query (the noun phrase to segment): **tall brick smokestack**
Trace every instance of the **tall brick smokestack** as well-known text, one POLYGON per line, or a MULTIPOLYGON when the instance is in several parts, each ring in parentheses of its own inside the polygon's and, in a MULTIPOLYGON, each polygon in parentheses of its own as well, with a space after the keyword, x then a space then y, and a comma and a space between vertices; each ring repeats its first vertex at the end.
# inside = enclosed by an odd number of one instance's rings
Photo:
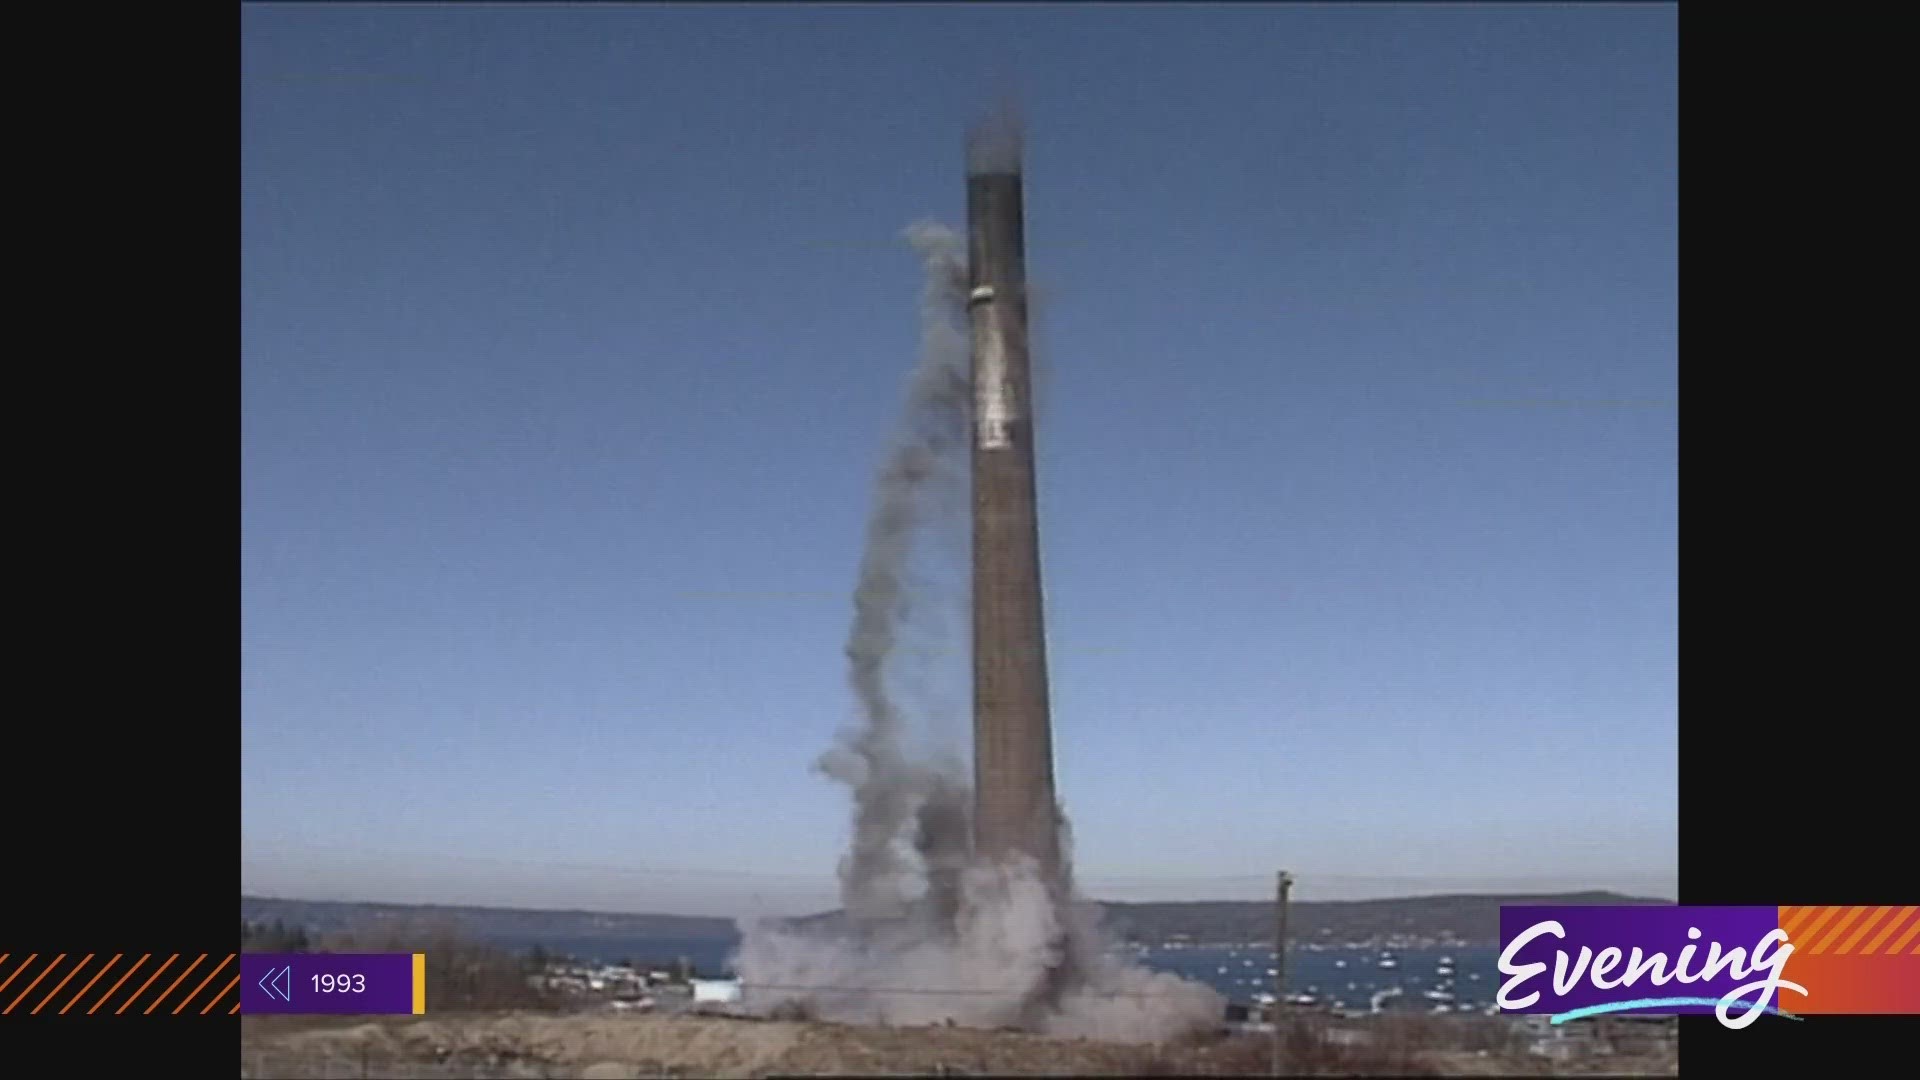
POLYGON ((748 923, 734 965, 750 989, 744 1001, 761 1016, 795 1003, 826 1021, 893 1024, 952 1023, 989 1028, 1017 1027, 1058 1037, 1155 1042, 1215 1029, 1226 1001, 1208 987, 1140 966, 1112 950, 1095 908, 1073 889, 1070 833, 1054 788, 1040 569, 1023 243, 1021 153, 1017 130, 1005 122, 974 130, 967 149, 968 266, 961 267, 958 240, 939 228, 915 231, 929 280, 922 298, 922 347, 901 432, 878 477, 847 652, 864 719, 820 765, 854 790, 853 842, 842 867, 843 925, 748 923), (975 756, 971 814, 965 780, 927 746, 916 752, 886 676, 903 627, 917 610, 908 564, 922 512, 940 508, 963 440, 968 445, 971 483, 975 756), (963 291, 969 296, 965 341, 954 326, 955 302, 963 291))
POLYGON ((992 861, 1030 855, 1049 884, 1062 885, 1059 822, 1055 796, 1036 507, 1035 450, 1032 418, 1024 255, 1021 135, 1009 117, 978 126, 969 134, 967 160, 969 286, 973 395, 972 470, 972 551, 975 772, 974 846, 977 857, 992 861))

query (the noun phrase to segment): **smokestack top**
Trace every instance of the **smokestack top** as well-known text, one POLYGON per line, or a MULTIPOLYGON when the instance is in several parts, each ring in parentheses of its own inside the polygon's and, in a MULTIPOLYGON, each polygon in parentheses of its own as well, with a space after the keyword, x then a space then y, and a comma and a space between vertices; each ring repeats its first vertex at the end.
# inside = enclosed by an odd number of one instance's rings
POLYGON ((1010 106, 1003 105, 970 129, 967 138, 967 170, 969 175, 998 174, 1019 174, 1022 170, 1024 126, 1015 110, 1010 106))

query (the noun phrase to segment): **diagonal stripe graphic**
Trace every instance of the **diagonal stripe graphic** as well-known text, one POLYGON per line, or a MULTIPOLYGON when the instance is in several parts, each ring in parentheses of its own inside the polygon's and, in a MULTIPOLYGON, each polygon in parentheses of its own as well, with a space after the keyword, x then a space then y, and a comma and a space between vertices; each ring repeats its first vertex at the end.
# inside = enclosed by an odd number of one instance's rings
POLYGON ((1824 909, 1817 906, 1801 906, 1794 909, 1795 913, 1794 923, 1790 929, 1790 933, 1796 937, 1802 936, 1812 920, 1818 917, 1824 909))
POLYGON ((1801 930, 1818 909, 1805 906, 1783 908, 1780 920, 1780 928, 1787 931, 1789 941, 1798 941, 1801 936, 1801 930))
POLYGON ((203 953, 190 963, 144 1011, 142 1015, 150 1015, 183 980, 206 958, 207 954, 203 953))
POLYGON ((5 981, 0 983, 0 992, 4 992, 7 987, 37 958, 38 953, 31 953, 5 981))
POLYGON ((30 1015, 36 1015, 55 996, 64 988, 70 980, 93 959, 94 954, 90 953, 83 957, 77 964, 31 1011, 30 1015))
POLYGON ((150 958, 151 954, 143 954, 109 989, 88 1011, 88 1016, 99 1009, 120 987, 132 975, 150 958))
MULTIPOLYGON (((240 975, 236 974, 228 984, 211 998, 201 1010, 201 1015, 205 1015, 212 1010, 219 1001, 223 997, 237 985, 240 979, 240 975)), ((238 1008, 237 1001, 234 1008, 238 1008)))
POLYGON ((1845 955, 1877 925, 1881 923, 1894 908, 1890 906, 1882 906, 1873 910, 1872 914, 1835 949, 1836 955, 1845 955))
POLYGON ((1889 947, 1888 952, 1897 954, 1902 951, 1920 930, 1920 919, 1915 919, 1902 935, 1889 947))
POLYGON ((1846 915, 1832 926, 1809 951, 1814 954, 1823 953, 1855 921, 1869 909, 1851 906, 1844 909, 1846 915))
POLYGON ((1837 915, 1842 909, 1838 907, 1828 907, 1819 910, 1818 916, 1809 922, 1805 927, 1799 939, 1789 937, 1789 941, 1798 944, 1813 940, 1814 936, 1824 928, 1825 924, 1837 915))
POLYGON ((172 1015, 178 1015, 211 980, 234 959, 234 954, 229 954, 214 969, 210 970, 206 976, 195 987, 172 1011, 172 1015))
POLYGON ((5 1009, 0 1009, 0 1015, 8 1014, 56 967, 60 964, 67 954, 59 953, 54 959, 40 974, 7 1005, 5 1009))
POLYGON ((1920 911, 1920 907, 1906 906, 1898 909, 1893 917, 1886 922, 1883 929, 1867 942, 1861 951, 1861 955, 1872 955, 1889 938, 1896 933, 1907 919, 1913 916, 1916 911, 1920 911))
POLYGON ((241 1002, 237 1000, 229 1011, 229 1015, 234 1014, 239 1012, 241 1007, 241 1002))
POLYGON ((62 1015, 81 999, 117 962, 123 954, 116 953, 72 998, 58 1013, 62 1015))
POLYGON ((115 1015, 123 1013, 146 989, 174 960, 178 959, 179 953, 172 955, 155 970, 127 1000, 115 1011, 115 1015))

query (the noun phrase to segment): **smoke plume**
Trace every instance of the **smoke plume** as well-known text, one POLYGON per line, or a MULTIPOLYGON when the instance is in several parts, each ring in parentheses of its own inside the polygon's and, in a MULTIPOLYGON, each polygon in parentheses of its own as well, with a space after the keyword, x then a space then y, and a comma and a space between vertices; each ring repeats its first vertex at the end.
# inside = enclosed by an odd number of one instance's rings
POLYGON ((852 789, 852 840, 839 868, 842 913, 803 922, 766 921, 745 925, 734 965, 742 980, 744 1007, 763 1014, 796 1009, 827 1020, 904 1025, 948 1022, 977 1027, 1025 1026, 1054 1034, 1132 1041, 1165 1039, 1216 1024, 1224 1001, 1211 989, 1120 960, 1099 931, 1096 906, 1048 887, 1032 862, 986 865, 971 861, 971 791, 965 762, 955 753, 928 750, 914 739, 928 723, 953 714, 928 666, 966 654, 953 646, 915 652, 908 639, 933 634, 964 593, 944 592, 913 575, 916 543, 965 518, 970 387, 963 247, 950 229, 925 223, 907 231, 923 265, 921 354, 910 379, 902 424, 878 472, 846 651, 859 719, 819 761, 820 772, 852 789), (1063 970, 1071 977, 1051 993, 1044 992, 1063 970))
MULTIPOLYGON (((965 782, 959 761, 922 762, 913 756, 904 710, 888 684, 888 661, 895 657, 906 629, 926 621, 908 585, 913 540, 946 489, 965 486, 964 452, 969 385, 967 339, 953 317, 964 285, 963 257, 955 236, 937 225, 921 224, 909 230, 908 239, 920 253, 926 277, 921 304, 923 350, 910 382, 903 424, 876 478, 876 499, 854 596, 855 615, 846 650, 861 725, 844 735, 819 764, 823 773, 852 787, 855 804, 853 846, 841 866, 842 899, 849 917, 859 923, 906 916, 916 878, 933 866, 963 863, 967 837, 965 782), (917 859, 902 845, 910 822, 924 825, 914 837, 917 859)), ((937 883, 951 893, 953 880, 937 883)))

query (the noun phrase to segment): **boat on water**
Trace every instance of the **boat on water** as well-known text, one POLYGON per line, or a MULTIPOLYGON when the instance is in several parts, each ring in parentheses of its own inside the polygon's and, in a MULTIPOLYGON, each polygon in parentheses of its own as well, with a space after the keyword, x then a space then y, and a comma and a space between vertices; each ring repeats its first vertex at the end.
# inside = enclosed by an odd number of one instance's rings
POLYGON ((1378 960, 1377 966, 1383 969, 1393 969, 1398 967, 1398 961, 1390 956, 1384 956, 1378 960))

